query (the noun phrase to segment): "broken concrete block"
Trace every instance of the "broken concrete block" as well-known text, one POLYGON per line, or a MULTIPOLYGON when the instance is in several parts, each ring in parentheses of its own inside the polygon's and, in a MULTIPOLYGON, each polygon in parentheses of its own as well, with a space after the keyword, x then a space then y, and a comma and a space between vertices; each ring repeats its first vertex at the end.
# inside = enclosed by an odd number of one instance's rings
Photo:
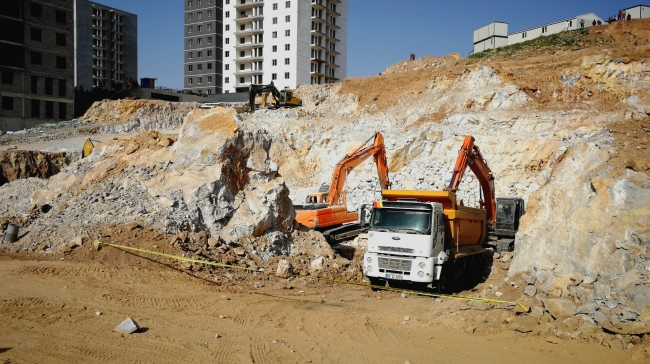
POLYGON ((133 333, 139 329, 140 328, 136 322, 132 319, 128 318, 125 320, 117 326, 115 327, 115 331, 117 331, 124 334, 129 334, 133 333))

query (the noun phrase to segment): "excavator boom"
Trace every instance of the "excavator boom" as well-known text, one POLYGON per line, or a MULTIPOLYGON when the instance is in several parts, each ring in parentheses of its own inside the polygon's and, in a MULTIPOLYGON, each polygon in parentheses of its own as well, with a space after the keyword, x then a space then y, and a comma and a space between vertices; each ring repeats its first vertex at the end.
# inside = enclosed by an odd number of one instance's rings
POLYGON ((353 169, 373 155, 378 171, 379 179, 382 190, 388 189, 391 185, 388 175, 388 168, 386 152, 383 135, 378 131, 374 136, 365 142, 352 152, 341 159, 337 164, 334 169, 328 195, 327 202, 328 206, 341 205, 345 205, 346 199, 345 183, 348 175, 353 169), (374 139, 373 143, 369 144, 372 139, 374 139), (339 200, 343 197, 343 201, 339 200))
POLYGON ((494 177, 491 171, 481 153, 479 148, 474 144, 475 138, 471 136, 466 136, 459 153, 449 185, 445 190, 456 192, 464 176, 465 170, 469 167, 478 179, 481 186, 481 191, 486 201, 480 200, 480 207, 486 210, 487 221, 495 228, 496 206, 496 201, 494 183, 494 177))

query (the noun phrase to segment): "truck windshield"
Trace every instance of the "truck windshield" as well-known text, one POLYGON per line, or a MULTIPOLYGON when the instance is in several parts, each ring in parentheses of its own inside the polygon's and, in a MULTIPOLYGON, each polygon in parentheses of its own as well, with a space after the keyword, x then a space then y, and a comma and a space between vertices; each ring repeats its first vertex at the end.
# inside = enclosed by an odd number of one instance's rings
POLYGON ((430 230, 431 213, 426 211, 418 211, 382 208, 374 209, 370 223, 370 227, 379 230, 383 229, 394 230, 414 230, 421 233, 426 233, 430 230))

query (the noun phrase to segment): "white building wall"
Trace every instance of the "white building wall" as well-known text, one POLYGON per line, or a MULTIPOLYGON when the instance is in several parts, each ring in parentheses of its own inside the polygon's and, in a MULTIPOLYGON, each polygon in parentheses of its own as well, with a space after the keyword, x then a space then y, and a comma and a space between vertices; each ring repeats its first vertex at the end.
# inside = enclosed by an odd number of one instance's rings
MULTIPOLYGON (((337 44, 335 49, 341 54, 336 56, 336 62, 340 67, 334 71, 337 78, 341 80, 346 76, 347 50, 347 0, 243 0, 224 0, 223 42, 224 60, 224 74, 223 91, 230 93, 237 92, 237 88, 247 88, 252 83, 267 84, 273 81, 278 90, 287 87, 292 89, 302 85, 311 83, 311 18, 313 1, 320 1, 327 10, 332 4, 336 4, 336 12, 340 14, 337 18, 337 25, 341 28, 336 31, 337 44), (237 20, 243 10, 248 16, 256 2, 262 7, 263 21, 263 30, 257 34, 263 34, 263 42, 255 44, 254 48, 262 48, 262 58, 258 60, 247 60, 250 55, 250 48, 242 49, 239 45, 243 36, 248 43, 253 35, 234 34, 240 31, 241 24, 246 24, 246 29, 250 28, 248 18, 237 20), (257 72, 252 62, 262 62, 262 72, 257 72), (243 74, 240 68, 241 64, 246 65, 243 74), (246 56, 242 59, 240 53, 243 49, 246 56), (273 24, 274 17, 278 23, 273 24), (272 36, 275 31, 278 37, 272 36), (285 20, 289 15, 289 23, 285 20), (288 29, 289 36, 285 35, 288 29), (244 82, 240 81, 244 76, 244 82)), ((322 9, 322 18, 326 20, 328 12, 322 9)), ((323 48, 327 43, 327 37, 323 36, 323 48)), ((326 33, 327 26, 323 23, 323 33, 326 33)), ((324 49, 322 58, 327 59, 324 49)))
POLYGON ((604 22, 601 18, 592 13, 588 13, 571 18, 520 31, 512 33, 508 35, 508 45, 511 45, 535 39, 541 37, 559 33, 568 30, 576 30, 581 28, 580 20, 584 20, 584 28, 591 27, 593 20, 604 22))
POLYGON ((644 5, 640 5, 626 9, 625 10, 626 14, 630 14, 632 20, 633 19, 646 18, 650 18, 650 6, 644 5))

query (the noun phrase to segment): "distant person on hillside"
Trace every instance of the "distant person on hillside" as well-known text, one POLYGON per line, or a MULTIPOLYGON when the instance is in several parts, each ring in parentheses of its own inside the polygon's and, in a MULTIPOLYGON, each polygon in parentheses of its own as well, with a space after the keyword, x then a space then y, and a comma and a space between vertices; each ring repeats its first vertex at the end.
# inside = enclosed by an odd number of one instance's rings
POLYGON ((622 20, 624 21, 626 18, 626 13, 627 12, 623 11, 621 19, 622 20))
POLYGON ((626 18, 628 21, 631 20, 631 14, 628 13, 626 18))
POLYGON ((569 21, 567 20, 566 19, 565 24, 564 30, 567 31, 569 30, 569 21))
POLYGON ((580 22, 581 29, 584 29, 585 24, 585 20, 583 19, 581 19, 580 22))
POLYGON ((597 25, 595 18, 592 23, 592 26, 596 26, 596 23, 597 25))
POLYGON ((602 23, 599 19, 597 22, 597 25, 602 25, 602 23))
POLYGON ((620 20, 618 21, 622 20, 622 14, 623 14, 622 10, 619 10, 617 18, 617 20, 620 20))

